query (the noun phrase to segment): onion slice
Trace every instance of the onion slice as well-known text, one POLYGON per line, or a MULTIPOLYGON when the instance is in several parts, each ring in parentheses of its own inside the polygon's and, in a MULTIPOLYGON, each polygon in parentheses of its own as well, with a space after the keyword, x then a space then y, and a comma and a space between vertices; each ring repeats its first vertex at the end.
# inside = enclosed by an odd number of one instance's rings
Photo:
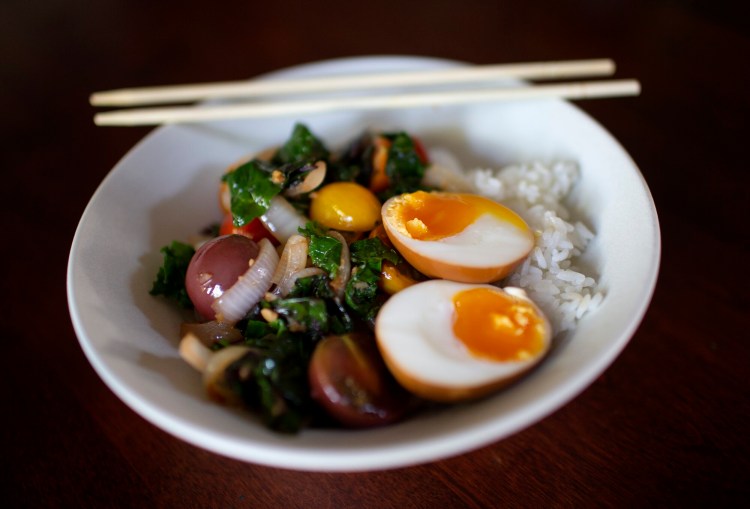
POLYGON ((285 287, 289 287, 285 294, 279 294, 281 295, 285 295, 289 293, 294 286, 297 280, 309 277, 324 274, 326 273, 323 270, 317 267, 307 267, 291 275, 285 282, 285 287))
POLYGON ((284 248, 277 268, 272 278, 272 283, 276 284, 276 288, 273 293, 282 297, 286 296, 292 288, 294 281, 290 285, 289 281, 292 275, 304 269, 307 263, 308 249, 308 239, 302 235, 296 234, 290 237, 284 248))
POLYGON ((306 174, 303 180, 296 185, 288 188, 284 191, 284 195, 288 197, 294 197, 302 194, 311 192, 323 183, 326 175, 327 167, 325 161, 319 161, 314 164, 313 169, 306 174))
POLYGON ((305 226, 307 219, 294 208, 286 199, 278 195, 271 199, 270 207, 260 218, 262 222, 266 227, 281 243, 285 243, 291 236, 298 233, 298 228, 305 226))
POLYGON ((208 395, 212 399, 220 403, 228 405, 239 404, 241 400, 238 394, 227 384, 226 377, 226 370, 233 363, 253 350, 243 345, 233 345, 224 348, 214 353, 209 359, 203 371, 203 382, 208 395))
POLYGON ((254 262, 246 272, 238 278, 237 282, 212 303, 212 307, 216 313, 217 321, 233 324, 245 317, 248 311, 260 301, 271 286, 271 280, 279 261, 279 255, 269 240, 264 238, 259 241, 260 252, 254 262))
POLYGON ((349 246, 342 234, 335 230, 329 230, 326 234, 340 241, 342 245, 342 249, 340 258, 340 262, 336 277, 331 281, 330 285, 337 297, 342 298, 351 273, 351 266, 349 246))

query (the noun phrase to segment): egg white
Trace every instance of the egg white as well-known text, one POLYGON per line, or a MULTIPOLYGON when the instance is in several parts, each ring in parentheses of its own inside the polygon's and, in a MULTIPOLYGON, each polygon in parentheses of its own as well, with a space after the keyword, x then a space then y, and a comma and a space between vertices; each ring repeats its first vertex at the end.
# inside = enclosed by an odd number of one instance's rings
MULTIPOLYGON (((486 212, 479 217, 458 234, 435 240, 416 240, 393 225, 390 231, 395 233, 406 247, 424 257, 462 266, 479 268, 504 265, 512 261, 524 258, 533 247, 534 240, 533 236, 514 225, 486 212)), ((389 219, 384 216, 384 220, 388 223, 389 219)))
MULTIPOLYGON (((380 310, 376 322, 376 335, 379 347, 387 364, 396 378, 408 389, 424 397, 446 401, 481 395, 518 377, 540 361, 549 349, 551 328, 541 311, 537 310, 546 328, 543 349, 532 358, 516 361, 493 361, 473 356, 452 331, 453 297, 457 292, 471 288, 488 287, 498 290, 496 286, 461 283, 444 280, 431 280, 409 287, 391 297, 380 310)), ((522 290, 515 289, 507 292, 528 300, 522 290)))

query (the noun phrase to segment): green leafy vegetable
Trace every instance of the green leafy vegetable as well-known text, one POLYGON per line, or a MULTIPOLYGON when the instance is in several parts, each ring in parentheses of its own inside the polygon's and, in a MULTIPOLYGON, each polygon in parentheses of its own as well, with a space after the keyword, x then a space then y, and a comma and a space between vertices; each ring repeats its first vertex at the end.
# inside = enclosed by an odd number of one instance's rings
POLYGON ((331 279, 327 276, 323 274, 298 279, 287 297, 315 297, 324 301, 328 315, 328 324, 329 332, 336 334, 342 334, 347 332, 351 332, 354 328, 354 323, 349 313, 343 304, 336 297, 329 284, 331 279))
POLYGON ((287 297, 316 297, 326 299, 334 297, 334 294, 329 285, 330 280, 328 276, 323 274, 296 279, 294 286, 289 293, 287 297))
POLYGON ((328 159, 329 153, 321 141, 312 134, 306 126, 297 123, 289 140, 279 149, 270 162, 255 159, 243 164, 223 177, 229 188, 231 200, 230 204, 234 225, 240 227, 265 213, 271 205, 271 200, 283 190, 300 182, 314 167, 315 162, 328 159))
POLYGON ((295 336, 288 334, 257 339, 258 347, 252 347, 249 353, 228 367, 225 377, 229 386, 249 408, 257 410, 266 425, 273 430, 288 433, 295 433, 301 428, 309 417, 312 407, 307 372, 307 367, 312 350, 312 346, 299 341, 295 336))
POLYGON ((288 329, 293 332, 304 332, 309 334, 317 339, 328 332, 329 328, 327 307, 323 299, 307 297, 298 297, 294 298, 278 299, 270 302, 271 308, 283 318, 286 322, 288 329))
POLYGON ((348 306, 360 316, 369 321, 373 320, 381 304, 377 298, 378 284, 381 273, 383 260, 387 260, 395 265, 399 263, 400 257, 397 252, 387 246, 377 237, 356 241, 350 246, 352 266, 352 274, 345 290, 345 300, 348 306))
POLYGON ((335 278, 337 274, 343 246, 339 240, 326 234, 325 230, 317 223, 310 221, 303 227, 298 229, 299 233, 309 239, 308 253, 313 264, 327 272, 331 278, 335 278))
POLYGON ((259 160, 251 160, 225 175, 222 180, 228 184, 231 198, 231 210, 235 226, 242 226, 265 213, 270 206, 272 199, 283 190, 283 180, 279 179, 275 182, 273 176, 273 167, 259 160))
POLYGON ((372 170, 373 137, 370 132, 365 132, 355 139, 341 152, 337 158, 333 158, 329 163, 325 179, 327 183, 341 181, 354 181, 363 185, 367 186, 372 170))
POLYGON ((407 133, 401 133, 384 135, 392 141, 386 165, 386 173, 390 182, 390 186, 387 192, 388 197, 404 193, 409 193, 421 189, 421 181, 424 176, 426 167, 417 152, 413 141, 407 133))
POLYGON ((163 256, 163 264, 159 269, 155 280, 149 293, 154 296, 162 295, 177 302, 182 308, 191 309, 193 305, 187 293, 185 282, 186 273, 191 260, 195 252, 194 248, 190 245, 182 243, 178 241, 173 241, 170 245, 166 246, 161 249, 163 256))
POLYGON ((244 327, 244 335, 246 339, 246 343, 250 346, 256 345, 255 341, 271 336, 276 336, 279 332, 278 326, 275 327, 264 320, 248 320, 244 327))
POLYGON ((329 156, 329 152, 322 142, 311 132, 307 126, 298 123, 294 127, 293 131, 290 137, 275 154, 272 160, 275 164, 296 163, 298 162, 311 163, 321 160, 327 160, 329 156))

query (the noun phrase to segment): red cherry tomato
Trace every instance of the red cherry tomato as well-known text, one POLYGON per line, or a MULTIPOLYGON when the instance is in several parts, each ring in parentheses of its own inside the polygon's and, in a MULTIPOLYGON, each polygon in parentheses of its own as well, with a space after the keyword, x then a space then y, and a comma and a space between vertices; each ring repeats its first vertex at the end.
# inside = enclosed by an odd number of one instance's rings
POLYGON ((241 227, 234 226, 231 214, 227 214, 222 222, 219 232, 219 236, 234 234, 245 236, 257 242, 259 242, 262 238, 266 238, 275 245, 279 245, 279 241, 275 238, 271 232, 267 230, 259 218, 254 219, 249 223, 241 227))
POLYGON ((423 164, 428 164, 429 161, 427 153, 425 148, 421 141, 417 138, 411 135, 412 142, 414 146, 414 150, 420 159, 423 164))

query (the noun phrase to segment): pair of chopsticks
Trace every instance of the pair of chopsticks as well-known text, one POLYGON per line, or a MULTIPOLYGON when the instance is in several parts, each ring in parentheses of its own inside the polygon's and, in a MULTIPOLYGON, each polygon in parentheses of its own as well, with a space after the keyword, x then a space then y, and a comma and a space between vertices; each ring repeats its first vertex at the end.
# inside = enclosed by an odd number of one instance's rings
POLYGON ((636 80, 606 80, 532 84, 510 87, 447 89, 445 87, 466 84, 485 84, 504 79, 543 80, 557 80, 562 78, 608 76, 614 74, 616 64, 610 59, 585 60, 457 67, 437 70, 362 74, 300 79, 246 81, 122 89, 93 93, 89 99, 92 105, 130 108, 97 113, 93 121, 100 126, 127 126, 201 122, 219 120, 310 114, 345 110, 392 109, 549 98, 582 99, 639 95, 640 83, 636 80), (369 92, 395 87, 402 87, 437 86, 439 90, 408 93, 387 93, 371 95, 335 96, 336 92, 364 91, 369 92), (131 108, 135 106, 186 103, 210 99, 252 99, 253 102, 213 105, 131 108), (306 94, 302 100, 282 100, 268 98, 306 94), (310 98, 308 94, 327 93, 324 97, 310 98))

